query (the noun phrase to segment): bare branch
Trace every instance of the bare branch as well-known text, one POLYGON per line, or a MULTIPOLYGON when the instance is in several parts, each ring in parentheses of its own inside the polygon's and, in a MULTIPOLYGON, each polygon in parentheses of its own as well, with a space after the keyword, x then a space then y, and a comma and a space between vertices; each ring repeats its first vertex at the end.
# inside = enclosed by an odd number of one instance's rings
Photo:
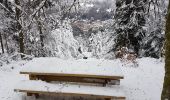
POLYGON ((31 19, 30 23, 25 27, 29 27, 33 21, 33 19, 36 14, 45 4, 45 2, 48 0, 43 0, 40 4, 30 16, 29 18, 31 19))
POLYGON ((47 0, 43 0, 33 13, 31 16, 35 16, 35 15, 44 5, 47 0))

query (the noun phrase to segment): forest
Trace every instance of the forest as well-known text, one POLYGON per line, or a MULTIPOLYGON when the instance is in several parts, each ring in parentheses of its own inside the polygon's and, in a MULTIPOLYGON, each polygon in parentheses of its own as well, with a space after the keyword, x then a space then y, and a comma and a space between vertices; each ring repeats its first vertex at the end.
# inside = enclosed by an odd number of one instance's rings
POLYGON ((111 59, 115 59, 115 52, 122 47, 127 47, 129 52, 134 52, 139 57, 148 57, 159 58, 164 55, 164 39, 165 33, 164 29, 165 23, 165 17, 167 10, 167 0, 143 0, 131 2, 131 0, 124 1, 124 0, 115 1, 115 0, 92 1, 74 0, 42 0, 1 0, 0 5, 1 11, 0 18, 1 22, 0 26, 1 54, 1 60, 4 60, 16 58, 16 56, 21 56, 21 58, 29 56, 34 57, 56 57, 65 58, 69 57, 78 58, 78 48, 81 47, 82 51, 87 52, 92 52, 94 57, 104 58, 111 59))

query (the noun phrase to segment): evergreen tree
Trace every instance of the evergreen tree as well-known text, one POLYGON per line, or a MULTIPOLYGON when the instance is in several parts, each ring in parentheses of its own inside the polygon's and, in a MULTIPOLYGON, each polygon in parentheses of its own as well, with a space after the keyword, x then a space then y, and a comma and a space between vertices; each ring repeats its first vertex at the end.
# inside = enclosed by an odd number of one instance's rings
POLYGON ((145 17, 145 10, 147 2, 147 0, 116 0, 116 11, 115 15, 116 25, 116 32, 117 36, 115 40, 116 44, 116 48, 125 46, 132 50, 138 54, 141 44, 142 39, 145 35, 145 30, 143 28, 146 22, 145 17))
POLYGON ((161 57, 162 48, 164 43, 165 33, 164 35, 165 18, 167 7, 167 6, 164 0, 156 0, 152 1, 148 1, 150 2, 148 7, 146 18, 147 16, 146 22, 146 26, 145 24, 146 29, 146 33, 147 33, 143 39, 142 46, 141 50, 142 48, 141 56, 150 57, 158 58, 161 57))

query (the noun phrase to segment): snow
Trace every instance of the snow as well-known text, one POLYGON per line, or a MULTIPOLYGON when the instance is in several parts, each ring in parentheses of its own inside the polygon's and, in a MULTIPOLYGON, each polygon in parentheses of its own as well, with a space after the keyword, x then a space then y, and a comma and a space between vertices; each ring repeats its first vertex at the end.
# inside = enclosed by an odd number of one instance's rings
POLYGON ((93 7, 95 5, 91 4, 87 4, 85 5, 88 9, 88 7, 93 7))
MULTIPOLYGON (((109 62, 108 65, 111 64, 118 64, 121 69, 123 76, 124 74, 124 78, 120 83, 120 87, 122 91, 124 91, 126 98, 126 100, 160 100, 164 75, 164 61, 163 63, 160 59, 146 58, 141 58, 137 60, 139 65, 139 67, 132 67, 130 63, 122 63, 118 60, 110 60, 92 59, 91 57, 90 61, 93 62, 105 63, 109 62), (114 63, 109 63, 112 62, 114 63)), ((19 73, 22 69, 26 67, 25 65, 29 64, 29 63, 34 61, 39 58, 35 58, 27 63, 27 61, 14 62, 14 63, 0 67, 0 100, 37 100, 33 97, 27 97, 26 94, 22 93, 14 92, 14 90, 13 90, 18 82, 22 80, 28 80, 28 76, 26 75, 20 75, 19 73)), ((38 100, 61 100, 68 97, 61 97, 61 99, 57 97, 49 96, 41 96, 38 100)), ((77 62, 81 62, 83 64, 88 61, 83 59, 81 60, 77 60, 77 62)), ((75 97, 74 97, 67 99, 70 100, 75 100, 75 97)), ((109 66, 113 66, 115 65, 111 65, 109 66)), ((86 99, 84 100, 88 100, 90 99, 86 99)), ((82 97, 81 100, 83 100, 82 97)))
POLYGON ((111 8, 107 9, 105 10, 110 13, 112 10, 111 8))
POLYGON ((124 76, 125 74, 125 79, 121 81, 121 83, 120 84, 124 86, 124 89, 127 96, 127 100, 160 100, 161 98, 162 87, 163 83, 164 71, 164 63, 159 61, 159 60, 154 59, 150 58, 143 58, 138 60, 139 64, 139 66, 138 68, 124 67, 120 69, 122 69, 124 76))
POLYGON ((91 56, 92 58, 92 52, 83 52, 82 54, 86 57, 90 58, 91 56))
POLYGON ((22 71, 20 72, 24 72, 29 73, 29 72, 34 73, 57 73, 74 74, 92 75, 113 76, 119 76, 123 77, 123 74, 122 74, 119 66, 117 62, 109 61, 101 60, 103 59, 97 60, 92 59, 82 60, 64 60, 53 57, 54 58, 50 57, 52 58, 37 58, 26 64, 22 71))

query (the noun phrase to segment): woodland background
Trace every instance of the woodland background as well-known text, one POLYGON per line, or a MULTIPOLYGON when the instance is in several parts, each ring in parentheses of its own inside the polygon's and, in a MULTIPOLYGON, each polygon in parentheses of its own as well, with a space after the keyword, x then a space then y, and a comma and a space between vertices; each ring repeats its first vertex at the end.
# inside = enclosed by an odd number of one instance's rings
POLYGON ((0 0, 0 29, 1 65, 4 63, 8 63, 12 60, 25 59, 30 59, 34 57, 48 57, 71 58, 80 58, 78 49, 81 48, 83 52, 92 52, 93 57, 98 58, 115 59, 115 52, 122 47, 127 47, 129 51, 137 54, 137 57, 148 57, 159 58, 164 56, 165 27, 165 18, 167 10, 168 2, 167 0, 0 0))

